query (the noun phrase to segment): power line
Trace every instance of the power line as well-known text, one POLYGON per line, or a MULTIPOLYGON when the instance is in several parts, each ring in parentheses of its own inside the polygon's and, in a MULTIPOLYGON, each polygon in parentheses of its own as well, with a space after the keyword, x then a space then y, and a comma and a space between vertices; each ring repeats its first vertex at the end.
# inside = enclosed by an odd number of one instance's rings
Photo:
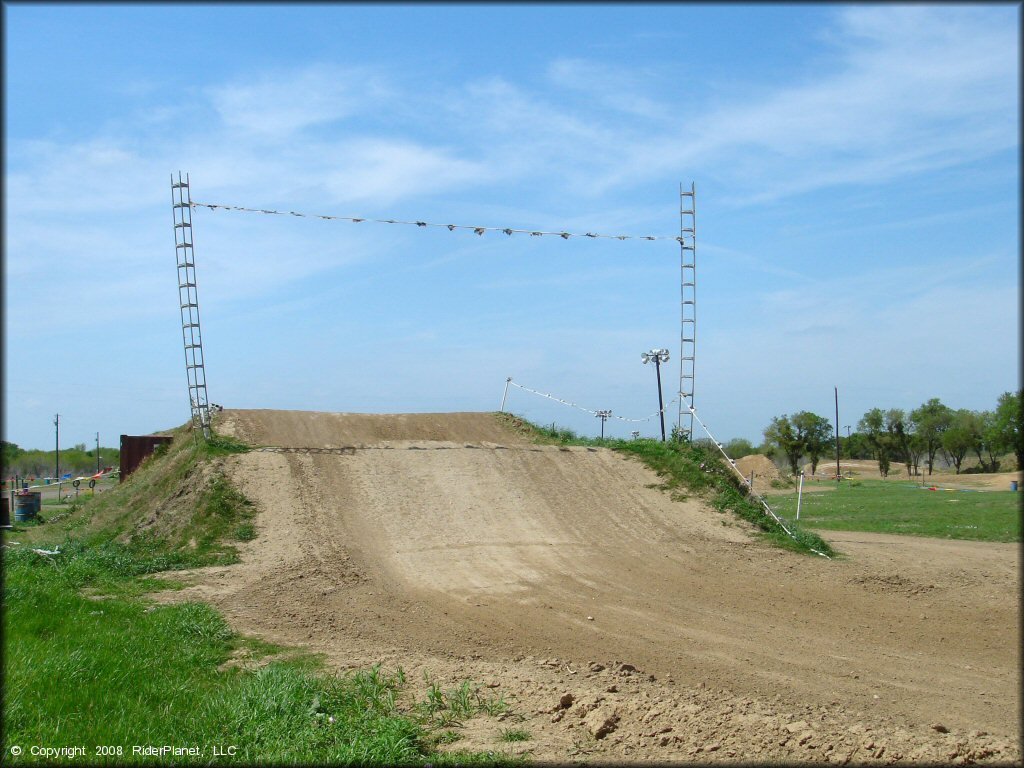
POLYGON ((327 220, 347 221, 353 223, 371 223, 409 225, 421 228, 433 227, 451 230, 469 230, 481 236, 487 232, 500 232, 510 236, 514 234, 526 234, 532 236, 556 236, 566 240, 572 237, 582 237, 594 239, 635 240, 657 241, 664 240, 685 243, 682 236, 653 235, 601 234, 603 233, 536 230, 506 227, 435 223, 419 220, 378 219, 372 218, 303 213, 295 211, 287 211, 191 201, 191 208, 206 208, 210 210, 225 210, 268 215, 289 216, 327 220))

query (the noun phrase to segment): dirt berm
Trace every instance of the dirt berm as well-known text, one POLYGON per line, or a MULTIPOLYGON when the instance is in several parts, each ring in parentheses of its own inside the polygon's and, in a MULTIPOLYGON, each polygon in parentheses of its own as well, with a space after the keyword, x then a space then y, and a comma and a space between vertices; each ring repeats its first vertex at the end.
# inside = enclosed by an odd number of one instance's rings
POLYGON ((532 739, 508 744, 497 733, 511 723, 486 718, 466 724, 458 748, 528 751, 540 760, 925 762, 1020 762, 1019 716, 1018 546, 864 534, 827 534, 844 557, 832 560, 782 551, 758 540, 747 526, 695 499, 674 503, 645 466, 606 449, 533 445, 504 428, 493 414, 370 415, 228 410, 218 416, 217 430, 266 448, 231 458, 231 479, 259 506, 258 538, 244 545, 242 564, 192 573, 193 585, 177 597, 210 599, 243 631, 321 652, 338 668, 381 661, 450 684, 470 677, 511 701, 532 739))

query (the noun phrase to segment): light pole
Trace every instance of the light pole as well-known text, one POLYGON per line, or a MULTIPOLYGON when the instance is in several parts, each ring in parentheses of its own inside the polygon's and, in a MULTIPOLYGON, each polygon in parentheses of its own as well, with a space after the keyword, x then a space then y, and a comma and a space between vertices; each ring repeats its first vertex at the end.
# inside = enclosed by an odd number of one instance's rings
POLYGON ((607 419, 611 416, 612 412, 611 410, 600 410, 595 413, 595 417, 600 418, 601 420, 601 439, 603 442, 604 436, 604 426, 607 419))
POLYGON ((660 418, 662 441, 666 440, 664 417, 664 411, 661 382, 660 377, 660 364, 669 360, 669 351, 666 349, 653 349, 648 352, 641 353, 641 357, 644 364, 653 361, 655 365, 658 389, 659 412, 660 418))

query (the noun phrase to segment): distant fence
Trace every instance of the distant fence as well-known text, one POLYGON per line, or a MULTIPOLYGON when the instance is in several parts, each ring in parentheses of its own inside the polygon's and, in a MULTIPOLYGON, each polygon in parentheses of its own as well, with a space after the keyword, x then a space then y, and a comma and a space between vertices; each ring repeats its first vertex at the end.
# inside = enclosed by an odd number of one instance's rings
POLYGON ((120 478, 121 482, 138 467, 145 458, 151 454, 159 445, 168 444, 174 439, 170 436, 152 435, 138 436, 122 435, 120 437, 120 478))

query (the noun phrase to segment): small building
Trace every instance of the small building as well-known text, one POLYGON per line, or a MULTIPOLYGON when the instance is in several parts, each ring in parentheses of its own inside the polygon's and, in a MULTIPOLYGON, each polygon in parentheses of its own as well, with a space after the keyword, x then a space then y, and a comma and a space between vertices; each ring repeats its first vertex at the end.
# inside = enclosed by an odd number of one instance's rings
POLYGON ((120 483, 139 466, 145 458, 151 454, 160 445, 169 444, 174 438, 170 436, 160 435, 133 436, 121 434, 120 439, 120 483))

